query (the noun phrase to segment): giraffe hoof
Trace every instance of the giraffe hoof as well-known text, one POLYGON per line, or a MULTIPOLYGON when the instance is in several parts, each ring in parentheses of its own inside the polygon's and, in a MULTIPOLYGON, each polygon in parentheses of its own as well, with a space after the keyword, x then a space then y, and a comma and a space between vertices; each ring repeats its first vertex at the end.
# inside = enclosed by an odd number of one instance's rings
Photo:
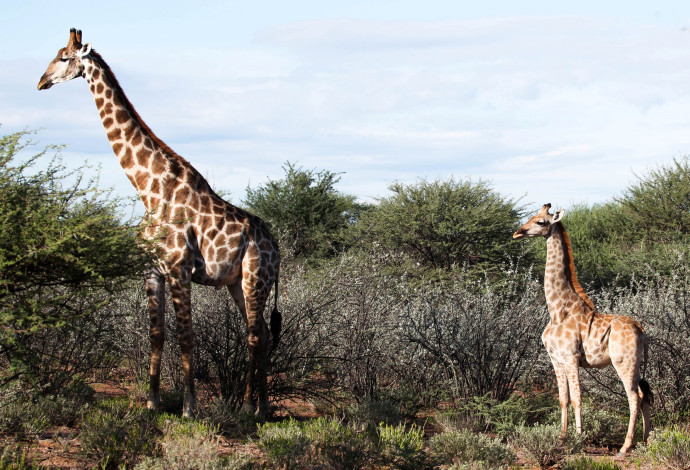
POLYGON ((245 401, 242 406, 242 411, 247 414, 253 415, 255 412, 255 408, 253 403, 245 401))
POLYGON ((160 398, 158 397, 148 397, 146 405, 147 409, 152 410, 157 410, 160 404, 160 398))

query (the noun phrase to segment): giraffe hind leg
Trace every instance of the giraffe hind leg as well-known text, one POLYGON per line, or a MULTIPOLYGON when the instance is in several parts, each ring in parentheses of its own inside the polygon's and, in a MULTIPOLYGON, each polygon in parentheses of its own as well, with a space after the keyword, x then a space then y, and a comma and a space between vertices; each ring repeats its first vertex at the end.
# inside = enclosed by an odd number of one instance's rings
POLYGON ((160 403, 160 368, 165 338, 165 281, 164 277, 153 272, 146 276, 145 284, 147 295, 150 320, 150 331, 151 353, 149 373, 150 379, 150 389, 147 401, 147 408, 152 409, 157 409, 160 403))
POLYGON ((178 279, 170 278, 171 290, 171 295, 173 302, 176 318, 176 325, 178 340, 181 350, 181 359, 183 371, 183 379, 185 387, 185 395, 183 403, 183 416, 187 418, 193 418, 195 412, 196 396, 194 378, 193 353, 193 331, 191 315, 191 302, 190 281, 182 281, 178 279))
POLYGON ((267 394, 267 370, 268 366, 267 355, 269 335, 269 329, 263 317, 263 312, 267 296, 264 292, 255 287, 250 283, 239 283, 233 286, 229 286, 230 293, 244 316, 247 328, 248 354, 248 365, 246 379, 246 385, 242 409, 248 413, 256 413, 261 417, 267 416, 269 410, 267 394), (258 411, 255 407, 254 402, 255 394, 258 395, 258 411))
POLYGON ((629 421, 628 428, 624 444, 619 451, 619 455, 624 455, 629 451, 633 443, 635 427, 640 409, 643 404, 642 398, 638 392, 639 388, 639 368, 628 362, 623 363, 613 364, 616 370, 623 383, 628 400, 630 416, 629 421))

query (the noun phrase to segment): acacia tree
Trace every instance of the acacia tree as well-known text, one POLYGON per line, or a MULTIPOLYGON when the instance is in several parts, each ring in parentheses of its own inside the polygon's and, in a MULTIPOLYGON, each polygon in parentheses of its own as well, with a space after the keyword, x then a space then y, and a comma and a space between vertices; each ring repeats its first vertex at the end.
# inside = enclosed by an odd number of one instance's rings
POLYGON ((511 242, 511 235, 518 226, 524 210, 513 200, 496 193, 485 181, 457 180, 451 178, 443 181, 421 181, 415 184, 394 183, 389 188, 394 195, 381 199, 375 208, 363 214, 357 228, 358 236, 372 247, 379 247, 401 256, 420 270, 449 270, 454 266, 466 266, 476 271, 491 271, 522 252, 522 248, 511 242))
POLYGON ((90 333, 104 335, 104 326, 97 321, 89 321, 129 279, 143 268, 146 258, 135 242, 135 229, 121 222, 120 210, 122 202, 99 190, 95 180, 83 182, 83 167, 69 172, 59 162, 59 147, 49 147, 22 161, 17 161, 31 143, 26 130, 0 138, 0 325, 0 353, 3 368, 0 372, 0 380, 6 383, 19 378, 29 379, 36 387, 59 389, 63 384, 54 374, 61 370, 64 381, 79 374, 77 363, 66 364, 78 356, 80 364, 87 368, 94 365, 96 350, 86 351, 91 341, 102 341, 82 336, 90 333))
POLYGON ((325 170, 318 171, 302 169, 289 162, 284 165, 285 177, 279 180, 272 180, 256 189, 246 188, 246 197, 243 203, 248 209, 263 218, 270 226, 273 233, 278 239, 284 253, 299 258, 313 260, 327 258, 341 251, 344 247, 343 231, 355 222, 359 213, 367 207, 356 202, 354 196, 344 194, 336 190, 335 186, 340 180, 338 174, 325 170))

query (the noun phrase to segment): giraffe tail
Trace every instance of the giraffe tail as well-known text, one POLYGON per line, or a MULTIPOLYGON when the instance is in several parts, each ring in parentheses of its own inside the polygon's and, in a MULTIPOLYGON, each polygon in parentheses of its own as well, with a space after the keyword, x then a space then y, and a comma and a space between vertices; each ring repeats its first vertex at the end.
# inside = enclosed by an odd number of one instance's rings
MULTIPOLYGON (((638 385, 639 393, 642 398, 642 403, 647 403, 651 406, 654 402, 654 397, 647 379, 641 378, 638 385)), ((648 360, 648 343, 646 340, 644 346, 643 358, 642 377, 645 376, 646 368, 648 360)))
POLYGON ((639 392, 642 398, 642 403, 647 403, 651 406, 654 402, 654 397, 649 384, 646 379, 641 379, 639 382, 639 392))
POLYGON ((277 275, 275 282, 274 299, 274 307, 271 314, 270 321, 270 330, 272 337, 272 349, 276 348, 278 344, 282 327, 282 316, 278 309, 277 305, 278 301, 278 289, 279 279, 277 275))

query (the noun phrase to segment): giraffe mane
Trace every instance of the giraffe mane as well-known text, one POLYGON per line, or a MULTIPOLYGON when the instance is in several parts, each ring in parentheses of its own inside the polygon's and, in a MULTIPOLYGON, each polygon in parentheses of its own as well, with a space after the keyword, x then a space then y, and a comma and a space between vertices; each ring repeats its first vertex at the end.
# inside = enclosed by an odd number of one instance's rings
POLYGON ((119 94, 123 105, 132 116, 142 127, 147 134, 162 150, 179 164, 189 170, 197 177, 200 184, 198 189, 203 189, 203 185, 210 194, 216 195, 210 186, 206 179, 184 158, 178 154, 156 135, 141 117, 128 98, 118 81, 115 74, 107 63, 98 52, 92 49, 89 55, 101 65, 109 78, 112 82, 112 86, 119 94))
POLYGON ((587 295, 582 287, 579 283, 576 272, 570 239, 566 231, 561 222, 558 222, 563 237, 563 241, 567 258, 567 276, 573 288, 578 295, 590 308, 595 309, 595 307, 591 299, 587 295))

